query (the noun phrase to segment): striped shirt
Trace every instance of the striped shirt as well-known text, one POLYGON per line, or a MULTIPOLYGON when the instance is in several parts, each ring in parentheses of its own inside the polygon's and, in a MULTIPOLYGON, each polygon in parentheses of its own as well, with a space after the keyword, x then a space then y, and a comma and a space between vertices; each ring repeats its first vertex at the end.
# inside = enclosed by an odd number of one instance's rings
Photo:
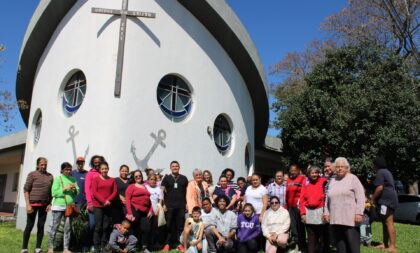
POLYGON ((286 207, 286 184, 284 183, 280 185, 279 186, 276 182, 272 182, 274 183, 269 184, 267 189, 270 197, 276 196, 279 198, 280 204, 282 207, 286 207))

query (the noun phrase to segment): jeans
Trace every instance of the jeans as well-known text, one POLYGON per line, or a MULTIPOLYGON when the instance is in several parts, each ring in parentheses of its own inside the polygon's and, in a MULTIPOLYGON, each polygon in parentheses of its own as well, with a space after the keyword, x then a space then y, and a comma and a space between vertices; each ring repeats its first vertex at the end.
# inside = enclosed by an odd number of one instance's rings
POLYGON ((366 245, 371 243, 372 241, 372 236, 371 225, 369 224, 361 224, 360 227, 360 237, 361 243, 367 244, 366 245))
MULTIPOLYGON (((197 253, 201 252, 203 253, 207 253, 208 249, 208 247, 207 240, 204 238, 201 243, 202 243, 202 249, 200 252, 197 248, 197 246, 191 246, 187 248, 187 253, 197 253)), ((188 242, 191 242, 196 241, 194 237, 191 234, 188 238, 188 242)), ((183 245, 184 243, 184 239, 182 234, 181 233, 180 240, 180 244, 183 245)))
POLYGON ((211 252, 228 252, 233 250, 234 242, 232 238, 229 239, 223 244, 218 243, 218 239, 211 230, 205 230, 205 234, 208 246, 208 251, 211 252))
POLYGON ((31 214, 27 214, 27 221, 25 229, 23 235, 23 240, 22 249, 26 249, 28 248, 28 244, 31 232, 35 223, 35 221, 36 217, 38 213, 37 234, 36 248, 41 248, 42 241, 44 234, 44 227, 47 215, 46 209, 48 205, 43 205, 45 206, 32 206, 33 211, 31 214))
MULTIPOLYGON (((53 224, 52 225, 50 233, 49 248, 53 249, 54 247, 54 243, 55 237, 57 230, 61 223, 62 217, 63 217, 65 212, 63 211, 52 211, 53 224)), ((69 248, 71 229, 71 221, 70 217, 65 217, 64 234, 64 241, 63 246, 64 250, 69 248)))
POLYGON ((111 212, 110 208, 106 207, 101 208, 97 207, 94 207, 95 226, 94 235, 94 242, 95 250, 100 250, 98 249, 104 248, 108 241, 108 237, 110 233, 111 217, 111 212))

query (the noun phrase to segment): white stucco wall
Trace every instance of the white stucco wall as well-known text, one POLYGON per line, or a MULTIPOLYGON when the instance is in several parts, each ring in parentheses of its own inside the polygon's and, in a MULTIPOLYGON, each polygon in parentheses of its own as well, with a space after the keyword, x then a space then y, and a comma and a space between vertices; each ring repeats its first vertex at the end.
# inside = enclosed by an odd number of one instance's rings
MULTIPOLYGON (((40 61, 35 79, 28 130, 28 137, 25 154, 23 178, 34 168, 37 157, 44 156, 49 160, 49 171, 58 176, 60 164, 65 161, 73 162, 75 155, 69 137, 69 130, 72 125, 78 133, 75 139, 76 156, 83 156, 87 150, 87 159, 96 154, 104 155, 110 165, 110 176, 118 176, 118 167, 122 164, 128 164, 132 170, 137 167, 130 149, 133 143, 136 147, 136 154, 141 159, 148 153, 154 142, 151 133, 157 134, 160 129, 166 131, 165 148, 159 145, 148 162, 150 168, 167 168, 163 173, 168 173, 169 161, 178 160, 181 165, 181 173, 191 178, 191 169, 200 168, 212 170, 215 179, 225 167, 234 168, 238 176, 247 174, 244 161, 246 144, 250 143, 250 154, 252 167, 254 158, 254 114, 251 99, 243 79, 229 57, 218 43, 198 21, 176 1, 130 1, 129 10, 151 11, 156 13, 156 19, 128 19, 121 98, 114 97, 114 85, 120 20, 109 15, 95 14, 91 13, 91 7, 121 9, 120 2, 108 0, 92 0, 87 2, 79 1, 66 16, 55 32, 40 61), (163 113, 157 104, 156 89, 160 79, 168 73, 175 73, 184 77, 193 89, 193 111, 187 119, 179 123, 171 122, 163 113), (63 115, 59 94, 64 78, 74 69, 81 69, 86 76, 88 85, 85 99, 80 109, 71 118, 63 115), (207 126, 213 127, 215 118, 222 113, 228 115, 233 125, 233 144, 230 152, 224 156, 219 153, 210 135, 207 134, 207 126), (34 114, 39 108, 43 115, 41 135, 37 145, 33 146, 33 128, 34 114)), ((20 216, 24 215, 23 194, 20 198, 20 216)), ((19 219, 17 227, 23 228, 24 219, 19 219)))
POLYGON ((13 188, 15 176, 16 173, 19 173, 19 168, 20 164, 9 164, 11 165, 2 166, 0 169, 0 174, 3 175, 7 175, 6 183, 5 188, 5 194, 3 202, 15 203, 16 201, 17 195, 17 191, 13 191, 13 188))

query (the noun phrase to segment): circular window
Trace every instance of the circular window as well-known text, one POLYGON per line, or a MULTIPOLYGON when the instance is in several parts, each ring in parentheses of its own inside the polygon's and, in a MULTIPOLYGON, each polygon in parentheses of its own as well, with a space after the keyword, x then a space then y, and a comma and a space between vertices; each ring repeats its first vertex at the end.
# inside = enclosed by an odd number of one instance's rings
POLYGON ((173 75, 165 75, 160 81, 157 90, 157 100, 159 105, 161 109, 167 117, 173 121, 177 122, 181 121, 187 117, 191 110, 192 105, 192 101, 191 90, 184 80, 177 76, 173 75))
POLYGON ((224 155, 230 149, 231 145, 231 135, 232 133, 231 126, 228 121, 226 117, 222 115, 219 115, 216 119, 214 124, 213 131, 214 141, 216 146, 220 153, 224 155))
POLYGON ((35 146, 39 141, 41 132, 42 124, 42 113, 40 109, 39 108, 35 114, 35 115, 33 123, 33 142, 35 146))
POLYGON ((63 94, 62 99, 63 107, 64 111, 67 116, 72 116, 80 107, 84 99, 86 92, 87 84, 85 74, 81 71, 77 71, 76 73, 72 74, 70 78, 67 80, 63 89, 63 94))

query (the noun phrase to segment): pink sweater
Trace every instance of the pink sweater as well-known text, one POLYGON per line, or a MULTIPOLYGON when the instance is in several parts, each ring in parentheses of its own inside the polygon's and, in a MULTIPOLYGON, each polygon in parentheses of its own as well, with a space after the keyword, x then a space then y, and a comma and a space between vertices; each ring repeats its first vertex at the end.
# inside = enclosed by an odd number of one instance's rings
POLYGON ((330 216, 330 224, 335 225, 355 226, 355 214, 363 215, 364 209, 365 200, 364 189, 358 178, 354 175, 348 172, 345 177, 341 179, 337 178, 333 178, 329 184, 327 196, 326 201, 326 208, 324 208, 324 214, 330 216))
POLYGON ((88 205, 93 205, 93 201, 92 184, 92 180, 97 177, 101 175, 100 174, 97 170, 92 168, 87 174, 86 176, 85 183, 85 190, 86 198, 88 205))

